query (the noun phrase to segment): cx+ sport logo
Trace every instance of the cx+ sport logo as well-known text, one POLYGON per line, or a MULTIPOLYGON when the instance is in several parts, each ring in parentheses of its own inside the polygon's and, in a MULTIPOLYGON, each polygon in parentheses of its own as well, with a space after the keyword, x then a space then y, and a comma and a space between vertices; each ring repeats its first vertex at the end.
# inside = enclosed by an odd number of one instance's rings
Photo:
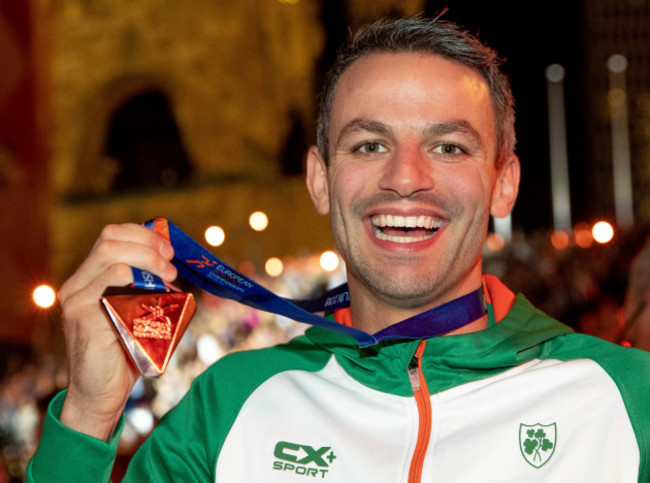
POLYGON ((281 441, 276 444, 274 451, 275 460, 273 463, 273 469, 279 471, 286 471, 307 477, 324 478, 326 477, 330 467, 337 457, 332 450, 330 446, 325 446, 317 448, 307 445, 281 441))

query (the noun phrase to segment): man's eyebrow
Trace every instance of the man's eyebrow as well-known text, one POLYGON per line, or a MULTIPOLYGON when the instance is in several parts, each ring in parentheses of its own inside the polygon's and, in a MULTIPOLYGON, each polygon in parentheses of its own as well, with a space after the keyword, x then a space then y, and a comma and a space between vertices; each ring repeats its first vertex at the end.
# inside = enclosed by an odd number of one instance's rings
MULTIPOLYGON (((426 125, 423 129, 423 133, 428 136, 441 136, 451 134, 459 134, 467 136, 473 142, 478 146, 482 146, 483 142, 482 138, 478 130, 474 128, 468 120, 460 120, 441 122, 433 122, 426 125)), ((339 145, 345 137, 358 132, 374 133, 383 136, 392 136, 393 132, 390 126, 380 121, 372 120, 361 118, 356 118, 346 124, 341 130, 336 140, 335 146, 339 145)))
POLYGON ((339 133, 338 137, 337 137, 335 146, 337 146, 345 137, 357 132, 363 132, 374 133, 387 136, 391 134, 390 128, 385 124, 379 121, 375 121, 361 118, 355 118, 344 126, 339 133))
POLYGON ((458 121, 453 121, 438 123, 430 123, 424 130, 425 134, 432 135, 442 135, 460 133, 470 137, 479 144, 482 144, 482 139, 480 133, 473 127, 471 123, 465 120, 456 120, 458 121))

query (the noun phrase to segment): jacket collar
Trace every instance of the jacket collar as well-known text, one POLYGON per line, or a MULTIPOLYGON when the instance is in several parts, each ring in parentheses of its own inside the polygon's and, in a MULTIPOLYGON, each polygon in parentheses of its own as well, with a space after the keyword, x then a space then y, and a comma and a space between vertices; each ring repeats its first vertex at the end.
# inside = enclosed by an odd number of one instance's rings
MULTIPOLYGON (((510 367, 539 356, 544 343, 556 337, 572 332, 570 328, 547 316, 536 308, 521 294, 516 296, 498 278, 491 275, 484 275, 483 280, 488 305, 489 325, 487 329, 467 334, 444 336, 428 339, 424 357, 442 365, 467 368, 510 367)), ((314 343, 325 348, 332 353, 368 370, 375 371, 386 364, 399 366, 400 370, 407 367, 419 342, 418 340, 402 340, 382 342, 370 347, 360 348, 354 339, 344 334, 315 327, 311 327, 305 334, 314 343)))

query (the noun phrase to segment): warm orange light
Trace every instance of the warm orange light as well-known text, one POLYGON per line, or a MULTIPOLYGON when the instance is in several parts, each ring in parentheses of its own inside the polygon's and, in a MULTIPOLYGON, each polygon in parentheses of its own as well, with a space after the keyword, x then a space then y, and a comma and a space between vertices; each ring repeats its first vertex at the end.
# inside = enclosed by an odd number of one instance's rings
POLYGON ((225 232, 221 227, 217 226, 211 226, 205 230, 204 236, 207 243, 212 246, 220 246, 224 243, 225 239, 225 232))
POLYGON ((554 248, 558 250, 563 250, 567 248, 569 244, 570 240, 568 234, 563 231, 555 231, 551 236, 551 242, 554 248))
POLYGON ((260 211, 256 211, 251 214, 249 218, 249 224, 253 230, 257 231, 261 231, 265 230, 268 226, 269 221, 267 216, 264 212, 260 211))
POLYGON ((309 273, 313 275, 317 275, 321 273, 322 268, 320 262, 320 257, 317 255, 310 255, 307 260, 307 268, 306 266, 308 273, 309 273))
POLYGON ((486 240, 487 247, 491 250, 495 252, 499 251, 504 248, 505 244, 505 240, 503 236, 499 234, 495 233, 490 233, 486 240))
POLYGON ((256 271, 256 267, 254 263, 250 260, 246 260, 242 262, 241 262, 239 266, 239 271, 244 275, 250 277, 254 276, 256 271))
POLYGON ((265 270, 268 275, 272 277, 276 277, 282 274, 283 270, 283 263, 280 259, 276 257, 272 257, 267 260, 265 264, 265 270))
POLYGON ((34 290, 33 295, 33 300, 36 305, 42 308, 50 308, 55 303, 56 299, 56 294, 53 288, 47 285, 40 285, 34 290))
POLYGON ((574 236, 576 244, 581 248, 586 249, 590 247, 593 243, 594 239, 590 227, 585 223, 580 223, 575 226, 574 232, 574 236))
POLYGON ((332 251, 325 251, 320 258, 320 265, 322 269, 328 272, 334 271, 339 265, 339 259, 337 255, 332 251))
POLYGON ((614 235, 614 231, 612 225, 605 221, 600 221, 595 223, 592 229, 592 234, 595 241, 602 244, 606 244, 612 240, 614 235))

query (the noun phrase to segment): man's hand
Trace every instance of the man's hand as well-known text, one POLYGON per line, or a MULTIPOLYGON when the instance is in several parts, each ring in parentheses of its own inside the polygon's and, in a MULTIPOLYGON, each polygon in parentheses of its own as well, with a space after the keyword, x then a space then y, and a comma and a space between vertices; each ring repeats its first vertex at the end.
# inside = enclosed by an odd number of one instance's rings
POLYGON ((107 286, 124 286, 133 282, 130 266, 146 270, 159 276, 166 282, 172 282, 177 274, 175 267, 170 263, 174 253, 170 243, 152 230, 136 224, 106 225, 88 257, 70 279, 65 282, 60 291, 69 368, 69 385, 60 420, 65 426, 106 441, 111 437, 138 375, 123 349, 99 302, 100 298, 107 286))

